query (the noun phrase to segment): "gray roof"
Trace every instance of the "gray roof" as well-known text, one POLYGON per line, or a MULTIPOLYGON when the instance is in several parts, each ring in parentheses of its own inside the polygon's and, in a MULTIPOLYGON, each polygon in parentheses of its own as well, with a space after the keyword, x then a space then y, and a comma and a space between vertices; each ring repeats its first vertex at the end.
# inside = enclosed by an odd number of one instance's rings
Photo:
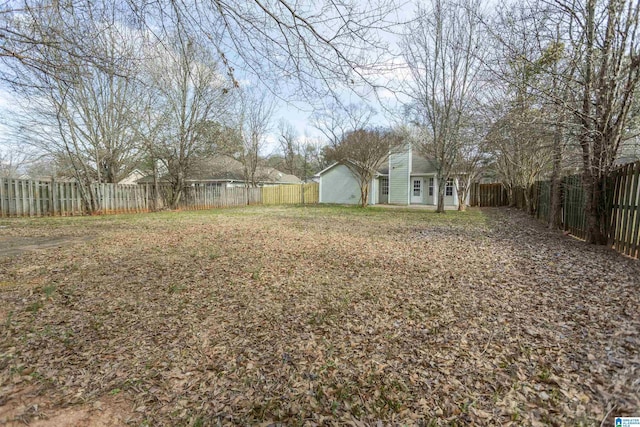
POLYGON ((427 159, 419 155, 414 151, 413 154, 411 175, 412 174, 432 173, 436 171, 436 161, 433 159, 427 159))
MULTIPOLYGON (((201 161, 195 166, 187 178, 188 181, 244 181, 244 171, 242 163, 230 156, 222 155, 207 158, 201 161)), ((256 170, 256 178, 257 182, 290 184, 295 183, 302 183, 302 181, 296 176, 282 172, 276 169, 269 167, 258 166, 256 170)), ((145 182, 149 181, 149 176, 138 181, 139 182, 145 182)))
MULTIPOLYGON (((433 159, 428 159, 418 154, 416 150, 413 150, 412 155, 412 167, 411 174, 420 174, 431 173, 435 172, 437 162, 433 159)), ((377 171, 383 175, 387 175, 389 172, 389 164, 386 160, 377 171)))

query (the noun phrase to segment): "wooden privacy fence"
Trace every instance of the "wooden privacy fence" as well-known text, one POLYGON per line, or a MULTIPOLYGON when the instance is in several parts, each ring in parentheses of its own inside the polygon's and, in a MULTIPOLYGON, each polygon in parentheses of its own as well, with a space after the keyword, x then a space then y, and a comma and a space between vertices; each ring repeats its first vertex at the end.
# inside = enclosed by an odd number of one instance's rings
POLYGON ((319 202, 319 185, 316 183, 311 183, 307 184, 297 184, 273 186, 268 186, 262 187, 262 203, 266 205, 297 204, 314 204, 319 202))
MULTIPOLYGON (((29 180, 6 178, 0 178, 0 217, 39 216, 57 216, 80 215, 86 213, 81 192, 82 188, 75 182, 29 180)), ((318 203, 319 193, 318 183, 286 185, 256 188, 230 187, 220 183, 191 183, 183 188, 177 209, 194 210, 260 204, 307 204, 318 203)), ((172 188, 167 184, 160 184, 157 198, 153 186, 149 184, 92 184, 91 189, 100 207, 98 211, 91 213, 104 214, 148 212, 151 208, 159 209, 168 207, 172 188)))
POLYGON ((640 211, 639 207, 640 203, 640 162, 626 165, 618 169, 614 172, 612 177, 615 181, 613 193, 613 199, 611 217, 610 238, 614 247, 617 251, 636 258, 640 257, 640 211))
POLYGON ((499 207, 508 205, 508 201, 506 189, 504 187, 501 183, 496 183, 484 184, 476 183, 472 185, 470 196, 470 206, 491 207, 499 207))
MULTIPOLYGON (((176 209, 189 210, 201 210, 237 206, 261 204, 262 198, 260 188, 232 187, 227 187, 223 184, 219 183, 192 183, 184 187, 176 209)), ((159 204, 158 208, 166 208, 170 207, 172 187, 167 184, 161 184, 159 187, 160 194, 158 198, 159 204)), ((152 185, 147 188, 149 199, 152 207, 155 200, 155 192, 152 185)))
MULTIPOLYGON (((84 211, 81 189, 78 183, 66 181, 47 181, 0 178, 0 217, 27 216, 81 215, 84 211)), ((134 185, 102 184, 93 184, 91 188, 101 208, 100 213, 107 213, 144 212, 148 210, 145 186, 134 185)))
MULTIPOLYGON (((615 250, 626 255, 637 258, 640 256, 640 161, 622 166, 611 173, 608 179, 611 185, 607 189, 605 198, 608 202, 606 208, 610 219, 609 236, 609 241, 615 250)), ((582 179, 579 174, 563 177, 561 185, 561 223, 564 230, 577 237, 586 238, 586 216, 585 207, 586 197, 582 184, 582 179)), ((534 215, 539 219, 546 222, 549 220, 551 198, 550 181, 538 181, 534 187, 534 215)))

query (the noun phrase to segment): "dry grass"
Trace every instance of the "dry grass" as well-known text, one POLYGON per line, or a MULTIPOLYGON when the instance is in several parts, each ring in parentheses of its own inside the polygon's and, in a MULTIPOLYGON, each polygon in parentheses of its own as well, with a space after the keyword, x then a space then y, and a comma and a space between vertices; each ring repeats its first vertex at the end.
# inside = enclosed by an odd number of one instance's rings
POLYGON ((606 417, 640 414, 640 296, 638 263, 603 248, 591 247, 546 229, 517 211, 500 210, 436 213, 420 211, 335 208, 289 207, 125 216, 2 221, 0 233, 5 240, 64 239, 67 244, 0 259, 0 422, 56 421, 68 410, 84 411, 83 425, 195 425, 285 423, 290 425, 399 423, 427 425, 598 425, 606 417))

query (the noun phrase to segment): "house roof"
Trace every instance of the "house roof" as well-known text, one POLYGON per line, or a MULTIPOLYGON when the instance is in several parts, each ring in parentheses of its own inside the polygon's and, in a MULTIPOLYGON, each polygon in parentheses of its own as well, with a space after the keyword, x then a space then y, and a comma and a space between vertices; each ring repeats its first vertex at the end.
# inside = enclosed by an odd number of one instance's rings
MULTIPOLYGON (((411 174, 420 174, 431 173, 435 172, 437 163, 434 159, 428 159, 418 154, 416 150, 412 150, 412 165, 411 174)), ((389 164, 390 163, 386 162, 378 169, 378 173, 384 175, 388 175, 389 171, 389 164)))
MULTIPOLYGON (((431 173, 435 172, 437 164, 434 159, 428 159, 420 155, 413 149, 412 156, 412 167, 411 174, 420 174, 431 173)), ((389 175, 389 163, 390 162, 386 161, 377 169, 377 173, 381 175, 389 175)), ((341 163, 335 162, 326 168, 316 174, 315 176, 319 177, 341 163)))
POLYGON ((429 159, 417 154, 414 150, 412 157, 412 167, 411 174, 415 174, 430 173, 435 172, 437 164, 434 159, 429 159))
POLYGON ((318 177, 322 175, 331 169, 340 164, 339 162, 334 162, 334 163, 330 165, 324 169, 314 175, 318 177))
MULTIPOLYGON (((202 160, 195 165, 187 178, 188 181, 244 181, 244 169, 242 163, 230 156, 222 155, 218 155, 202 160)), ((287 184, 302 183, 302 181, 296 176, 282 172, 274 168, 268 167, 258 166, 255 174, 257 182, 268 183, 278 183, 287 184)), ((139 182, 145 182, 149 180, 149 176, 138 181, 139 182)))

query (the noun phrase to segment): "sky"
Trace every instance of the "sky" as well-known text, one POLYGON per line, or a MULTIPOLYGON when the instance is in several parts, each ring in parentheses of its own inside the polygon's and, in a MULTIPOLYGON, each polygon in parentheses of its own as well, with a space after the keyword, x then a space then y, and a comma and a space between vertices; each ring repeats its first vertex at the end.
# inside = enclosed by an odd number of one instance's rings
MULTIPOLYGON (((276 98, 276 107, 272 119, 272 127, 267 137, 268 144, 262 155, 270 155, 276 153, 278 146, 277 124, 282 118, 292 124, 296 129, 300 138, 321 139, 323 134, 312 126, 309 119, 315 109, 310 103, 291 101, 286 100, 296 98, 293 88, 285 89, 280 98, 276 98)), ((392 101, 393 97, 388 91, 382 90, 377 97, 371 93, 367 96, 360 98, 352 91, 347 89, 341 89, 337 83, 333 88, 345 104, 366 102, 379 112, 373 124, 385 125, 389 123, 388 117, 379 101, 392 101)), ((5 85, 0 79, 0 144, 5 145, 12 143, 10 134, 7 128, 3 123, 10 122, 18 102, 9 91, 5 85)), ((248 83, 248 86, 258 86, 262 84, 254 75, 237 70, 239 74, 239 81, 248 83)), ((393 44, 397 41, 397 36, 390 34, 385 34, 386 41, 393 44)), ((391 76, 381 74, 373 78, 379 84, 391 76)), ((328 99, 323 100, 319 99, 314 103, 316 108, 328 99)), ((224 52, 233 59, 233 52, 224 52)), ((399 15, 405 14, 408 12, 400 10, 399 15)), ((396 16, 395 19, 400 20, 401 16, 396 16)))
POLYGON ((13 95, 4 87, 0 83, 0 150, 2 150, 2 146, 5 146, 11 142, 11 138, 9 134, 9 129, 4 123, 10 121, 12 116, 14 114, 14 109, 17 104, 17 101, 13 95))

